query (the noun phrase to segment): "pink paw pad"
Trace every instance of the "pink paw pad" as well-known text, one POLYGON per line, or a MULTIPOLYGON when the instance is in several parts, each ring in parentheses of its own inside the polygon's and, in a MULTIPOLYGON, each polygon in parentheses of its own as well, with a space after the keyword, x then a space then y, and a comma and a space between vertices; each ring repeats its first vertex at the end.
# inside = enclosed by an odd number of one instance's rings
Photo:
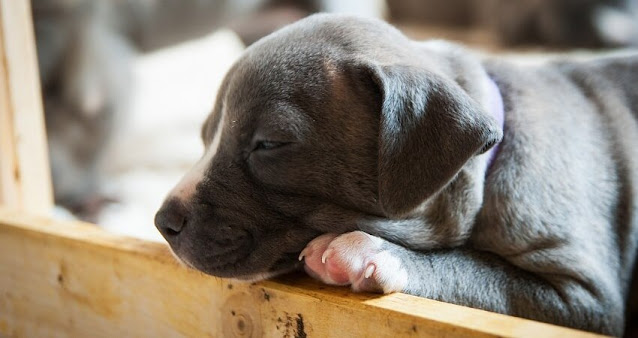
POLYGON ((325 234, 320 236, 311 241, 301 253, 300 258, 305 260, 305 269, 309 275, 327 284, 338 285, 350 285, 354 291, 387 292, 401 291, 407 282, 407 274, 400 266, 400 262, 388 252, 381 249, 383 240, 360 231, 355 231, 341 235, 325 234))

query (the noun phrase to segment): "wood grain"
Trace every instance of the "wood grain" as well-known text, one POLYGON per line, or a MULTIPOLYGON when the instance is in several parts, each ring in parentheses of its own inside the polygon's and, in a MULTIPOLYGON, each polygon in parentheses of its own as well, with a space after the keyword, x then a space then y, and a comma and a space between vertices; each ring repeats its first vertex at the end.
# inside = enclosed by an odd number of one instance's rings
POLYGON ((353 337, 454 336, 581 337, 594 336, 589 333, 401 294, 379 295, 352 293, 346 288, 321 285, 299 274, 251 284, 207 276, 178 264, 164 244, 138 240, 107 233, 90 224, 59 222, 0 208, 0 336, 19 337, 71 336, 112 337, 128 336, 141 337, 261 337, 353 337))
POLYGON ((52 193, 42 104, 32 21, 29 0, 0 0, 0 204, 35 213, 49 213, 52 206, 52 193))

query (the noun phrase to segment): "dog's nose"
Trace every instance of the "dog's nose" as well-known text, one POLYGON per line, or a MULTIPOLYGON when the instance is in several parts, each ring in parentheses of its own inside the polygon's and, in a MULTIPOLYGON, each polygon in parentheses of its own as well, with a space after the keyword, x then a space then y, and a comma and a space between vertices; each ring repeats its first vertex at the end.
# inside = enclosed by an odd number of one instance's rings
POLYGON ((178 200, 173 198, 165 202, 155 216, 155 224, 159 231, 165 238, 177 236, 184 228, 188 221, 188 214, 186 209, 182 203, 178 200))

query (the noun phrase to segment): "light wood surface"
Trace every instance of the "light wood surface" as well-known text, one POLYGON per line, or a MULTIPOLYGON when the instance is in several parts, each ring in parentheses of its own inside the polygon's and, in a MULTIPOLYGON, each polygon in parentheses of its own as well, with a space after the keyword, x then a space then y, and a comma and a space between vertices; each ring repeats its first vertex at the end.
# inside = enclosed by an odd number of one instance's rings
POLYGON ((52 192, 48 161, 42 104, 37 66, 37 60, 29 0, 0 0, 0 204, 35 213, 49 213, 52 206, 52 192))
POLYGON ((0 336, 19 337, 69 336, 74 337, 241 337, 357 337, 448 336, 587 337, 589 333, 401 294, 379 295, 351 293, 347 288, 323 286, 302 275, 288 275, 275 280, 251 284, 207 276, 179 265, 163 244, 122 237, 105 232, 92 225, 80 223, 63 223, 0 208, 0 336))

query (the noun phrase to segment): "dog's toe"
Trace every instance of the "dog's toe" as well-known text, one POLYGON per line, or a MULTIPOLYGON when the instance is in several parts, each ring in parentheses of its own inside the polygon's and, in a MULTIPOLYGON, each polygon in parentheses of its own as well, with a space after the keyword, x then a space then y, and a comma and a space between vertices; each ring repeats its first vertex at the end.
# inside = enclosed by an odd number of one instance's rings
POLYGON ((299 259, 303 259, 306 272, 311 276, 328 284, 340 284, 328 278, 327 267, 323 262, 325 262, 326 258, 325 254, 329 245, 338 235, 336 234, 329 233, 320 236, 312 240, 301 253, 299 259))
POLYGON ((318 237, 310 242, 300 257, 305 259, 305 268, 309 275, 328 284, 337 285, 350 285, 354 291, 380 292, 387 292, 402 291, 407 282, 407 273, 401 267, 400 261, 388 251, 382 250, 383 240, 360 231, 356 231, 340 235, 326 234, 318 237))

